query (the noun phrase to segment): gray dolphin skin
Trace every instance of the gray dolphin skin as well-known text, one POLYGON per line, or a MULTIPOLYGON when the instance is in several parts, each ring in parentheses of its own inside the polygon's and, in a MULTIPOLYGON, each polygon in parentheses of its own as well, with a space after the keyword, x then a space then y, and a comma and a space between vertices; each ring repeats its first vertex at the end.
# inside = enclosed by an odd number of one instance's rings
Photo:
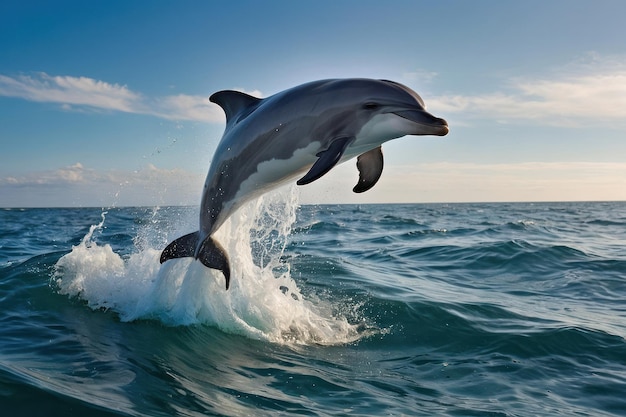
POLYGON ((446 135, 449 130, 447 122, 428 113, 420 96, 408 87, 393 81, 368 79, 331 79, 311 82, 280 92, 262 100, 240 92, 227 90, 214 93, 209 100, 221 106, 226 115, 225 131, 211 162, 202 194, 199 230, 176 239, 163 250, 160 259, 161 263, 174 258, 193 257, 209 268, 220 270, 224 274, 228 290, 231 275, 228 257, 224 249, 213 237, 214 232, 244 203, 299 177, 297 185, 306 185, 318 179, 338 164, 356 156, 359 179, 353 191, 358 193, 366 191, 373 187, 381 176, 383 165, 382 143, 407 135, 446 135))

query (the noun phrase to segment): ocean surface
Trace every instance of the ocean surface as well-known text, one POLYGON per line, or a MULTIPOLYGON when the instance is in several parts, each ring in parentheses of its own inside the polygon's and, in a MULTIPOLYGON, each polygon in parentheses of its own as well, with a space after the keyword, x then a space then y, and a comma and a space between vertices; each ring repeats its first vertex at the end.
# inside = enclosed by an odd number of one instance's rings
POLYGON ((218 237, 229 253, 233 275, 228 292, 222 275, 186 258, 159 264, 159 253, 172 239, 197 229, 198 207, 47 209, 0 209, 0 408, 3 416, 385 416, 626 416, 626 203, 571 203, 352 205, 300 206, 291 188, 250 203, 220 230, 218 237))

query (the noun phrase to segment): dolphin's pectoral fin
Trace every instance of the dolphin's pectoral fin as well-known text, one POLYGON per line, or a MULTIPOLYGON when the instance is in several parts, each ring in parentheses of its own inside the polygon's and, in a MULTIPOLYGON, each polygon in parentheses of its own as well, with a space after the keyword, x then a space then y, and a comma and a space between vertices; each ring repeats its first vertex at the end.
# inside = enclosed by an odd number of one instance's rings
POLYGON ((304 176, 297 181, 297 185, 306 185, 318 179, 324 175, 338 163, 346 149, 353 141, 355 137, 341 137, 332 141, 328 149, 320 152, 316 155, 318 159, 304 176))
POLYGON ((223 247, 215 240, 210 236, 204 240, 197 254, 197 259, 204 265, 209 268, 220 270, 224 275, 226 283, 226 290, 228 290, 230 281, 230 270, 228 257, 223 247))
POLYGON ((357 159, 357 167, 359 171, 359 181, 353 189, 353 192, 358 193, 364 192, 372 188, 377 182, 381 176, 384 163, 383 158, 382 147, 378 145, 378 147, 362 154, 357 159))
POLYGON ((162 252, 160 258, 160 263, 164 263, 166 260, 187 257, 193 257, 199 240, 199 232, 195 232, 183 236, 170 243, 162 252))

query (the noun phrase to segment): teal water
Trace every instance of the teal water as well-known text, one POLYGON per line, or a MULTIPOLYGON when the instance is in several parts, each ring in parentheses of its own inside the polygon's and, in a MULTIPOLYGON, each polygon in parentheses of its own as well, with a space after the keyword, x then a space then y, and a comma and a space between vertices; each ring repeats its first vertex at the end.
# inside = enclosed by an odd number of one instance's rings
POLYGON ((298 206, 292 194, 285 192, 248 205, 219 233, 235 267, 230 290, 226 293, 222 276, 188 260, 168 261, 162 268, 158 262, 159 251, 172 239, 197 227, 197 208, 29 209, 0 209, 0 404, 6 416, 201 416, 287 415, 528 416, 625 416, 626 408, 626 203, 557 203, 298 206))

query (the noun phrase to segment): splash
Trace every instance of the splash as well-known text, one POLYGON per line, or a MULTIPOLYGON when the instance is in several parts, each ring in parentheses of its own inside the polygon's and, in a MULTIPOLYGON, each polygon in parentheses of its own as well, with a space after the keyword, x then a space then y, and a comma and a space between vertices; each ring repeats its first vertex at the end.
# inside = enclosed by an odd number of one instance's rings
POLYGON ((57 262, 53 281, 60 293, 83 300, 93 309, 112 309, 124 321, 155 319, 172 326, 200 324, 215 326, 227 332, 279 343, 310 344, 337 344, 351 342, 361 337, 358 325, 350 323, 346 317, 337 316, 330 302, 318 299, 308 300, 303 297, 297 284, 291 277, 289 264, 281 259, 292 226, 296 218, 297 194, 294 188, 287 188, 266 195, 245 205, 220 228, 216 235, 229 254, 232 274, 231 287, 227 292, 224 288, 224 279, 221 272, 209 269, 189 258, 171 260, 162 265, 158 264, 160 252, 165 242, 197 228, 197 214, 183 221, 180 230, 162 230, 155 221, 144 226, 135 239, 134 252, 125 259, 113 251, 109 244, 98 244, 92 240, 94 231, 103 228, 106 212, 102 214, 102 222, 92 227, 80 243, 57 262))

